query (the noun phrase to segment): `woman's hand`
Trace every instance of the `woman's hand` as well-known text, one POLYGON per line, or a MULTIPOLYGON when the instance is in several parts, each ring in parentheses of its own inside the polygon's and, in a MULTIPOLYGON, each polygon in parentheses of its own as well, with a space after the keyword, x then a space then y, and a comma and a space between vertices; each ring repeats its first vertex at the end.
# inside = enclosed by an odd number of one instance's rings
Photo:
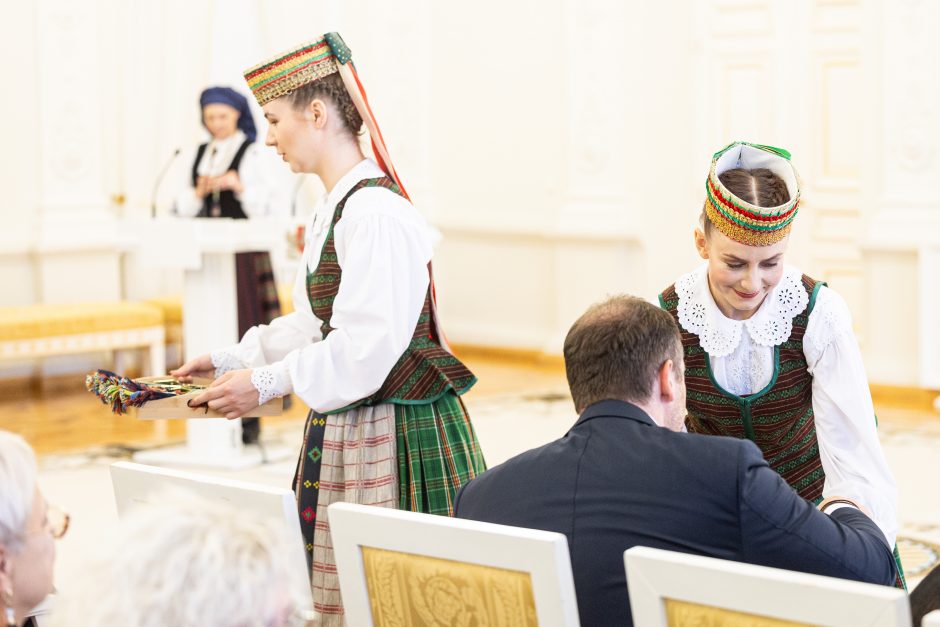
POLYGON ((210 184, 210 191, 221 191, 230 190, 236 193, 242 193, 243 189, 238 175, 236 171, 229 171, 218 177, 211 179, 210 184))
POLYGON ((170 372, 170 375, 175 377, 182 381, 190 381, 194 378, 214 378, 215 374, 215 368, 212 363, 210 354, 208 353, 190 360, 178 368, 170 372))
POLYGON ((250 381, 252 369, 241 369, 228 372, 217 379, 201 394, 190 401, 195 411, 201 405, 208 404, 209 408, 230 420, 238 418, 259 405, 259 392, 250 381))

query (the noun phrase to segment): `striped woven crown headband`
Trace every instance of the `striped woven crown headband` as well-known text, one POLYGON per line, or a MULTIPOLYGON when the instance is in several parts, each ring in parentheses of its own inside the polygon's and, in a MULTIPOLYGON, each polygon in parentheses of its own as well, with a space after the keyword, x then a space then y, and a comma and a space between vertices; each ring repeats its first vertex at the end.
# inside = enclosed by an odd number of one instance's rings
POLYGON ((767 246, 778 242, 788 234, 798 210, 800 195, 800 185, 798 176, 790 161, 790 153, 780 148, 743 142, 733 142, 714 155, 706 185, 705 212, 712 224, 722 233, 735 241, 754 246, 767 246), (735 168, 752 169, 767 168, 783 180, 789 192, 790 201, 776 207, 761 207, 745 201, 731 193, 721 182, 718 177, 722 173, 735 168))
POLYGON ((305 85, 319 80, 335 73, 339 73, 350 96, 369 132, 376 161, 382 169, 398 186, 407 199, 407 194, 393 165, 380 130, 368 102, 364 89, 352 62, 351 51, 337 32, 330 32, 315 40, 301 44, 246 70, 244 76, 254 96, 261 106, 288 94, 305 85))

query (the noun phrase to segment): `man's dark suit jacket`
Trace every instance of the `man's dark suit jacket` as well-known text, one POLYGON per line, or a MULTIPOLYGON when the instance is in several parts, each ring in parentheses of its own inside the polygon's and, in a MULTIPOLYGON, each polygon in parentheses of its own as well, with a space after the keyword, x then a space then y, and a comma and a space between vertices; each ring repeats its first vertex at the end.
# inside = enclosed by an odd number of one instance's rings
POLYGON ((522 454, 482 474, 461 488, 455 503, 456 517, 563 533, 567 536, 582 626, 632 625, 622 552, 636 545, 888 585, 895 583, 895 562, 882 533, 867 516, 848 506, 824 515, 800 497, 770 468, 753 442, 731 438, 678 433, 657 426, 642 409, 622 401, 603 401, 589 406, 564 438, 522 454))

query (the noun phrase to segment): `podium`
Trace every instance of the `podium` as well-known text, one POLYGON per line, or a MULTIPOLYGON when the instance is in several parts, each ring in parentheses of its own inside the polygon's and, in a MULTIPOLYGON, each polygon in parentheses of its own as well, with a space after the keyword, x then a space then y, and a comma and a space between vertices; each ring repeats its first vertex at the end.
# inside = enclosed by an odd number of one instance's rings
MULTIPOLYGON (((178 268, 184 271, 183 329, 185 360, 238 343, 238 309, 235 254, 240 252, 269 251, 285 245, 286 226, 281 220, 269 219, 238 220, 221 218, 206 219, 165 217, 146 220, 134 227, 141 235, 138 251, 141 266, 167 269, 178 268)), ((244 446, 241 437, 241 419, 187 418, 187 445, 139 451, 134 456, 134 460, 146 464, 211 468, 234 470, 247 468, 261 463, 290 457, 293 453, 285 447, 244 446)))

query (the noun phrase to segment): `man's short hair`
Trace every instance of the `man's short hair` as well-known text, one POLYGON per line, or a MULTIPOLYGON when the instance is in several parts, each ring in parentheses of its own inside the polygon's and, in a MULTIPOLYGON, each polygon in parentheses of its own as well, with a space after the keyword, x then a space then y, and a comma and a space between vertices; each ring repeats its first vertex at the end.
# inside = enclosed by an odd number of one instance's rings
POLYGON ((569 331, 564 344, 564 355, 568 382, 575 406, 579 412, 595 402, 611 399, 639 402, 646 402, 652 394, 655 377, 663 364, 671 359, 675 366, 675 373, 681 377, 682 352, 681 338, 677 324, 669 313, 639 298, 620 294, 593 305, 576 321, 569 331))

